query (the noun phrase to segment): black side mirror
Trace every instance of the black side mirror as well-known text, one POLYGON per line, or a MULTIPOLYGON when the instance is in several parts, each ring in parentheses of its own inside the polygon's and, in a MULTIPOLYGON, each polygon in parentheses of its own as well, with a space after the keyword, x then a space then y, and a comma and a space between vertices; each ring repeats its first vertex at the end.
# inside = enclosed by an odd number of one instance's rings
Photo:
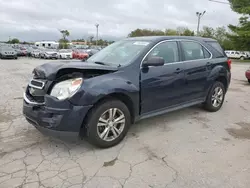
POLYGON ((148 60, 144 61, 142 65, 144 66, 142 67, 155 66, 163 66, 165 62, 163 58, 161 57, 150 57, 148 60))

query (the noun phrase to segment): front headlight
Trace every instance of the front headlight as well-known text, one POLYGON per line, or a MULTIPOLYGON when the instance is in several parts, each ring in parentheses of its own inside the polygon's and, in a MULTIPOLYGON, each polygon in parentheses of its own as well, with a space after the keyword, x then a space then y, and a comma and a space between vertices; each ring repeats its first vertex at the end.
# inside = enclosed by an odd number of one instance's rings
POLYGON ((51 96, 55 97, 60 100, 63 100, 72 97, 80 88, 83 82, 83 79, 81 78, 73 78, 75 79, 71 79, 60 82, 54 85, 50 94, 51 96))

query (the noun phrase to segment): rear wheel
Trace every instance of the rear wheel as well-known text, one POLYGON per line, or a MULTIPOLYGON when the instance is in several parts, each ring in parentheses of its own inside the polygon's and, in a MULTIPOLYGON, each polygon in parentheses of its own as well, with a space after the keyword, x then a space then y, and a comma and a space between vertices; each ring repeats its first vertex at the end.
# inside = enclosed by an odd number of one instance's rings
POLYGON ((204 104, 204 108, 209 111, 211 112, 215 112, 219 110, 223 104, 225 96, 225 85, 224 87, 223 83, 216 81, 213 85, 209 92, 206 100, 204 104))
POLYGON ((250 83, 250 79, 248 79, 249 84, 250 83))
POLYGON ((91 143, 99 147, 104 148, 112 147, 112 146, 116 145, 123 140, 127 133, 130 126, 131 120, 131 118, 130 113, 126 105, 122 102, 118 100, 107 100, 101 103, 91 111, 87 121, 86 132, 87 130, 87 140, 91 143))

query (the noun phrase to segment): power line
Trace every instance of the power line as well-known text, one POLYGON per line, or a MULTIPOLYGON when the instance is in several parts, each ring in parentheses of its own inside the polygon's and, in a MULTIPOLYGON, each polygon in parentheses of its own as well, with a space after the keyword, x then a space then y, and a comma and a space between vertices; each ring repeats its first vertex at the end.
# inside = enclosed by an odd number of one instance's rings
POLYGON ((223 4, 227 4, 230 5, 230 3, 216 0, 209 0, 209 1, 223 4))

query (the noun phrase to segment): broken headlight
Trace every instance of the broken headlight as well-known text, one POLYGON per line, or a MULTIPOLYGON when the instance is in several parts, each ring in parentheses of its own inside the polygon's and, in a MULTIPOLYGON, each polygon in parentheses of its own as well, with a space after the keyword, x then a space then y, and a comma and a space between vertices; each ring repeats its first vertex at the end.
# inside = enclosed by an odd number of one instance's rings
POLYGON ((63 100, 71 97, 79 90, 83 82, 83 79, 81 78, 73 78, 75 79, 71 79, 63 81, 62 81, 54 85, 50 94, 51 96, 55 97, 59 100, 63 100))

